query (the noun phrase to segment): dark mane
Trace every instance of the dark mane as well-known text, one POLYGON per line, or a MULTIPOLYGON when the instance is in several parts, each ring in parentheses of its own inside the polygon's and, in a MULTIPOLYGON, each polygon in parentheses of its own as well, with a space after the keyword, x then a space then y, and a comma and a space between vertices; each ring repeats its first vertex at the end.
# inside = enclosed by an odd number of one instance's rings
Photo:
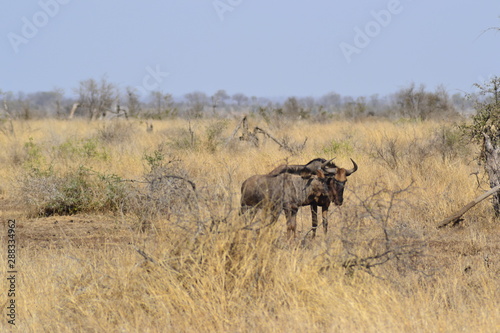
POLYGON ((319 162, 323 163, 327 161, 326 159, 322 158, 316 158, 312 160, 307 163, 306 164, 306 165, 310 164, 314 162, 319 162))

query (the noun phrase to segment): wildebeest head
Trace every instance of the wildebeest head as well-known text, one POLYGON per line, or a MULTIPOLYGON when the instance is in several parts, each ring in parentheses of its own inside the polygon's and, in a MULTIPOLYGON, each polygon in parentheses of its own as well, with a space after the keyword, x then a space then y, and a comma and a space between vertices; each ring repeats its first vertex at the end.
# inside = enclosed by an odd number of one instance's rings
POLYGON ((340 206, 343 202, 343 196, 345 185, 348 176, 357 171, 358 167, 356 163, 351 159, 353 165, 353 169, 346 169, 335 166, 326 168, 324 166, 321 170, 325 175, 327 179, 328 193, 329 199, 337 205, 340 206))
POLYGON ((303 178, 309 178, 316 175, 320 179, 324 179, 328 188, 328 199, 338 205, 342 205, 344 188, 348 176, 357 171, 358 167, 356 163, 351 159, 354 166, 353 168, 348 170, 337 166, 333 161, 333 159, 327 160, 323 158, 316 158, 303 165, 288 165, 284 164, 277 167, 268 174, 275 176, 282 173, 298 174, 303 178))

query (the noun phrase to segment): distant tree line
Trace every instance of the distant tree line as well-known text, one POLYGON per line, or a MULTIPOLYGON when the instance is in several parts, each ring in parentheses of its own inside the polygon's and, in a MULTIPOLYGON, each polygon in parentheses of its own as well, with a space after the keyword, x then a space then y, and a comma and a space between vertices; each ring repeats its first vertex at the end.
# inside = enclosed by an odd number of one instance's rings
POLYGON ((174 98, 171 94, 160 91, 151 91, 148 96, 141 96, 136 88, 128 87, 123 91, 104 77, 100 80, 90 79, 81 81, 73 91, 75 97, 67 97, 62 89, 57 89, 47 92, 25 93, 21 92, 16 93, 0 90, 0 118, 25 119, 51 117, 64 118, 85 117, 91 120, 114 117, 129 117, 149 119, 165 119, 179 117, 191 119, 214 116, 229 116, 241 113, 254 113, 269 120, 277 118, 323 120, 333 117, 359 118, 368 117, 402 117, 421 120, 445 118, 471 113, 474 105, 472 99, 458 93, 451 95, 442 87, 429 91, 422 85, 411 84, 388 96, 377 95, 356 97, 346 96, 331 92, 319 97, 299 97, 293 96, 282 99, 275 99, 264 97, 248 96, 242 93, 229 94, 224 90, 219 90, 210 96, 203 92, 196 91, 174 98))

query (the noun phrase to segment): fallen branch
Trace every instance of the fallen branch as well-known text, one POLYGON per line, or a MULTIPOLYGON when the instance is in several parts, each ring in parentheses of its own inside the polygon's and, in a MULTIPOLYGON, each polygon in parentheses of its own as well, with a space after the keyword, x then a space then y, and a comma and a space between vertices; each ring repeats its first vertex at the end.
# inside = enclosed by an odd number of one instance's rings
POLYGON ((272 140, 280 146, 281 148, 286 149, 286 147, 276 138, 266 131, 262 129, 259 127, 255 127, 254 132, 255 133, 259 133, 263 134, 272 140))
POLYGON ((307 137, 301 145, 292 145, 288 143, 286 139, 280 140, 271 135, 270 133, 259 127, 254 127, 254 132, 255 134, 260 133, 266 136, 272 140, 277 144, 283 149, 293 154, 295 154, 300 151, 303 150, 307 141, 307 137))
POLYGON ((464 214, 470 209, 477 204, 490 196, 496 192, 500 190, 500 185, 498 185, 493 188, 479 196, 465 206, 457 212, 443 220, 438 226, 438 228, 442 228, 446 226, 451 223, 456 224, 463 214, 464 214))

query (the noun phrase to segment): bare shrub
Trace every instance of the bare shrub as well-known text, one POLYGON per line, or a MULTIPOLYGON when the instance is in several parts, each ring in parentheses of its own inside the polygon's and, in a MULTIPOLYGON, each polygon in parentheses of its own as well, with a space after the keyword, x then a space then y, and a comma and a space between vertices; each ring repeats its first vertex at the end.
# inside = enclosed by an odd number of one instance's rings
POLYGON ((6 136, 14 136, 15 134, 12 118, 0 118, 0 132, 4 134, 6 136))
POLYGON ((177 128, 165 133, 169 141, 170 146, 175 149, 184 151, 187 150, 192 150, 197 149, 200 145, 201 140, 195 132, 195 130, 189 121, 187 129, 183 128, 177 128))
POLYGON ((439 157, 443 162, 453 160, 459 158, 466 158, 470 153, 470 148, 465 141, 458 128, 451 126, 443 126, 435 130, 429 135, 425 137, 413 137, 409 140, 404 140, 400 137, 396 136, 390 137, 384 136, 383 142, 372 145, 368 153, 374 160, 388 168, 394 170, 402 168, 407 170, 410 167, 416 167, 421 171, 426 171, 425 166, 427 161, 434 157, 439 157))
POLYGON ((392 170, 396 170, 403 167, 405 169, 410 166, 419 166, 423 164, 427 158, 431 156, 432 151, 430 148, 430 141, 415 137, 405 143, 400 137, 384 137, 384 139, 381 143, 372 145, 368 153, 377 162, 392 170))
POLYGON ((341 210, 341 225, 339 238, 342 244, 340 258, 343 266, 350 275, 357 269, 379 277, 386 278, 395 277, 394 274, 404 275, 411 271, 416 272, 430 273, 423 270, 425 254, 425 243, 420 231, 414 228, 414 224, 405 212, 410 204, 404 197, 411 194, 412 185, 402 189, 390 190, 384 183, 376 183, 353 191, 354 197, 348 208, 341 210))
POLYGON ((107 81, 107 79, 104 75, 99 83, 93 79, 88 79, 80 82, 79 88, 74 90, 79 96, 79 106, 87 112, 91 120, 97 120, 100 116, 105 117, 106 113, 110 110, 112 105, 118 98, 118 91, 115 85, 107 81))
POLYGON ((118 144, 126 142, 132 137, 134 136, 137 130, 137 127, 135 123, 124 120, 115 119, 115 120, 104 122, 102 127, 98 131, 97 138, 104 143, 109 144, 118 144))
POLYGON ((421 85, 417 88, 413 82, 408 87, 402 89, 394 95, 396 109, 400 115, 414 119, 419 119, 423 120, 428 119, 444 119, 459 116, 450 100, 448 93, 443 86, 438 87, 434 92, 426 92, 424 85, 421 85))
POLYGON ((144 181, 136 182, 143 185, 135 188, 134 193, 130 196, 131 200, 130 204, 132 212, 137 216, 142 229, 152 226, 154 222, 164 219, 169 221, 173 221, 175 225, 185 229, 190 229, 188 222, 197 221, 198 211, 196 193, 196 185, 190 180, 188 175, 180 160, 168 156, 163 152, 164 147, 162 145, 151 154, 145 154, 144 158, 147 163, 148 169, 144 176, 144 181))
POLYGON ((1 160, 1 163, 15 166, 19 166, 23 164, 26 158, 26 153, 23 148, 20 142, 16 141, 12 142, 9 142, 9 143, 6 148, 6 154, 5 158, 1 160))
MULTIPOLYGON (((226 170, 226 174, 218 178, 216 185, 212 182, 200 187, 197 194, 200 206, 208 215, 201 224, 203 227, 203 231, 218 232, 224 232, 233 228, 235 224, 234 212, 239 211, 239 205, 234 208, 233 204, 237 195, 239 201, 240 191, 234 192, 235 186, 233 176, 235 170, 227 165, 221 163, 220 167, 217 168, 221 170, 226 170)), ((235 187, 239 190, 239 185, 235 187)))
POLYGON ((471 148, 463 134, 460 128, 453 126, 442 126, 433 132, 431 139, 431 146, 436 153, 440 156, 443 162, 449 160, 453 160, 459 158, 469 158, 471 154, 471 148))
POLYGON ((146 200, 151 204, 148 208, 141 206, 146 209, 153 208, 155 213, 151 212, 151 215, 158 214, 163 214, 168 220, 173 218, 177 221, 190 217, 194 214, 196 217, 196 199, 194 195, 195 186, 193 182, 189 180, 185 172, 180 169, 176 169, 175 164, 158 167, 144 176, 147 182, 146 191, 146 200))

